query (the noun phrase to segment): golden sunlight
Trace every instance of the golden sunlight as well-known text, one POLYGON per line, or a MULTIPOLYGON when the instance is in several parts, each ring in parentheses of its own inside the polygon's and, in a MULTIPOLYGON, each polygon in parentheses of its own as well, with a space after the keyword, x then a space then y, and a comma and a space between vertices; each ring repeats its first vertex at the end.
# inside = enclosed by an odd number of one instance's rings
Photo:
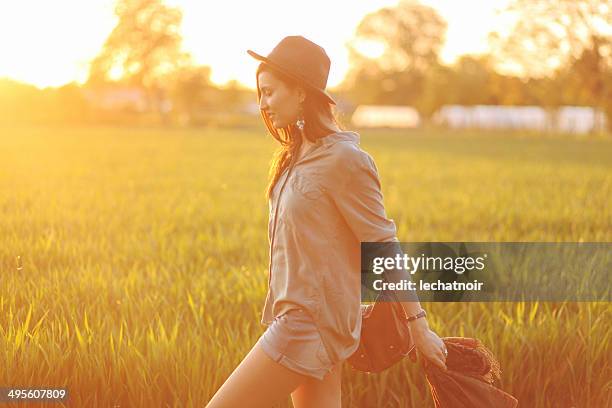
MULTIPOLYGON (((282 2, 263 1, 259 2, 228 0, 211 5, 202 1, 166 0, 167 5, 179 7, 183 12, 182 33, 184 50, 192 54, 196 63, 212 66, 212 82, 221 85, 233 79, 254 88, 253 72, 257 63, 246 55, 245 50, 250 48, 265 54, 285 35, 301 34, 322 45, 327 51, 333 62, 328 85, 334 87, 340 83, 349 69, 349 57, 345 44, 350 41, 358 24, 365 15, 382 7, 396 5, 396 0, 380 0, 363 2, 313 0, 309 2, 286 1, 282 2), (296 15, 295 19, 286 19, 288 15, 296 15)), ((116 23, 113 0, 92 0, 85 2, 70 0, 50 2, 23 0, 18 2, 4 2, 0 7, 0 53, 2 60, 0 75, 39 86, 58 86, 72 81, 85 82, 89 62, 98 52, 116 23)), ((460 4, 453 1, 425 0, 421 2, 432 7, 448 22, 446 43, 441 56, 445 62, 451 62, 460 54, 486 52, 486 34, 498 23, 493 10, 506 4, 508 0, 466 0, 460 4), (466 8, 471 10, 470 14, 462 13, 466 8)), ((360 44, 358 49, 371 58, 379 56, 384 49, 380 44, 360 44)))

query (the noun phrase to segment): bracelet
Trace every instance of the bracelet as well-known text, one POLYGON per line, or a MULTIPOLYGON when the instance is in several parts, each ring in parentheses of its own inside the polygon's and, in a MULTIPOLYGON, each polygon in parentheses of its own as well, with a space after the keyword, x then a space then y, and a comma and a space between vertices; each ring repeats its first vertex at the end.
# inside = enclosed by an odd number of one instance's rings
POLYGON ((416 314, 412 316, 406 317, 406 319, 408 322, 413 321, 419 318, 426 317, 427 315, 425 310, 424 309, 420 309, 422 310, 416 314))

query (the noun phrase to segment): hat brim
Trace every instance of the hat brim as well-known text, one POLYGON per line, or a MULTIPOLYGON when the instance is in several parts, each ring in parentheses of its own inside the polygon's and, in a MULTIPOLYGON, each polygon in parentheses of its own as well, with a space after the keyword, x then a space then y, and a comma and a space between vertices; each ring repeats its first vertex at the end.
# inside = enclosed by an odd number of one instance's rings
POLYGON ((312 90, 318 93, 322 96, 331 104, 336 105, 335 101, 326 91, 315 86, 311 84, 303 78, 288 71, 281 66, 273 62, 267 58, 251 50, 247 50, 247 53, 254 58, 265 63, 282 72, 286 75, 306 86, 312 90))

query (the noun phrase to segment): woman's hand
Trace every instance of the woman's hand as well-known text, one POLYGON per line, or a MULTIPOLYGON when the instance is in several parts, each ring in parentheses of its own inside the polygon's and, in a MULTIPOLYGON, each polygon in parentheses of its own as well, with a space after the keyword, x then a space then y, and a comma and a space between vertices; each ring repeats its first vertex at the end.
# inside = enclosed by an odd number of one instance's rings
POLYGON ((442 339, 434 332, 430 330, 426 318, 420 318, 409 322, 412 337, 418 353, 428 361, 446 372, 446 357, 445 353, 446 347, 442 339))

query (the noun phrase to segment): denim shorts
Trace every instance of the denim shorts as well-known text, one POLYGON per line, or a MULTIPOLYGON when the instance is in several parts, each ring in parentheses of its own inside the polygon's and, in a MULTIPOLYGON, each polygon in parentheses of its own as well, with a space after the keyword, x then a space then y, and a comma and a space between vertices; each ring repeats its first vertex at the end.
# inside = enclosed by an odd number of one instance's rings
POLYGON ((262 335, 258 341, 265 353, 275 361, 288 368, 299 373, 322 380, 326 374, 332 370, 333 365, 323 343, 319 332, 310 315, 303 309, 293 309, 275 318, 262 335))

